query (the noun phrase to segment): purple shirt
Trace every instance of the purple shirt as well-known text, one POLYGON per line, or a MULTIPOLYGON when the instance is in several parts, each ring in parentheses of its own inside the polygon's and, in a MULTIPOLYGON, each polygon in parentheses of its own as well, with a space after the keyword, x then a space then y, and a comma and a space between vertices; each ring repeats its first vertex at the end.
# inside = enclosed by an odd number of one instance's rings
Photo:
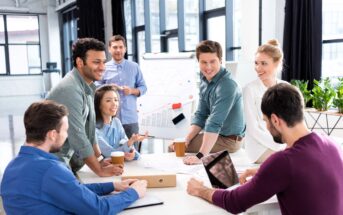
POLYGON ((230 191, 226 190, 216 190, 212 198, 214 204, 227 210, 232 213, 239 213, 244 211, 254 205, 264 201, 276 194, 278 199, 282 214, 303 215, 303 214, 320 215, 324 214, 329 215, 339 215, 343 214, 343 157, 342 150, 328 137, 314 132, 297 140, 292 147, 280 152, 274 154, 262 164, 258 172, 250 181, 234 190, 230 191))

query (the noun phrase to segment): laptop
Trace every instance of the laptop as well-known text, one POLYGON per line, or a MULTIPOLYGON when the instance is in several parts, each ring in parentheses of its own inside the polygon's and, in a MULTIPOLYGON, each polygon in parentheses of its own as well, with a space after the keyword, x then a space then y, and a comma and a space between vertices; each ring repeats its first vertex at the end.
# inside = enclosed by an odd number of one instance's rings
POLYGON ((219 151, 221 152, 214 153, 202 158, 202 162, 205 168, 207 174, 209 178, 211 184, 213 188, 219 188, 226 189, 235 185, 239 184, 239 180, 237 172, 234 166, 228 151, 219 151))

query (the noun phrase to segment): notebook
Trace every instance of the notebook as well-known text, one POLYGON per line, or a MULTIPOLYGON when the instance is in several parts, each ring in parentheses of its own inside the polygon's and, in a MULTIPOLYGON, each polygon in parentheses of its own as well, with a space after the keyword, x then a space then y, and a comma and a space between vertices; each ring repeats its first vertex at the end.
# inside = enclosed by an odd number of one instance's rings
POLYGON ((211 184, 213 188, 219 188, 226 189, 239 183, 239 180, 237 172, 235 168, 228 152, 229 151, 219 151, 221 152, 214 153, 202 158, 202 162, 205 168, 207 174, 209 178, 211 184))

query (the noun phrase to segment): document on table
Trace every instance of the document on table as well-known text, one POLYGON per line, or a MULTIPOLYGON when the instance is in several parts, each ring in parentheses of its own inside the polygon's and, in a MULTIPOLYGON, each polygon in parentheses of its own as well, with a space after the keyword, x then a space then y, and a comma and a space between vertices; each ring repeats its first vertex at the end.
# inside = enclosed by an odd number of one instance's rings
POLYGON ((144 163, 144 167, 147 168, 157 169, 158 170, 172 172, 183 174, 196 174, 198 171, 203 169, 203 165, 202 164, 196 165, 185 165, 181 159, 179 160, 164 160, 156 162, 157 161, 145 161, 144 163))

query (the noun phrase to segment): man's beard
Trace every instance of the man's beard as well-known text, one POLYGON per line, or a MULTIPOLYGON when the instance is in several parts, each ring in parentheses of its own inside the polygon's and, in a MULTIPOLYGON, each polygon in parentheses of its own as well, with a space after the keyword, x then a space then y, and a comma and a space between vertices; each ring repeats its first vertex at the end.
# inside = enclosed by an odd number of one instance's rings
POLYGON ((53 148, 55 147, 51 148, 49 152, 51 153, 55 153, 60 152, 61 148, 62 147, 58 148, 53 148))
POLYGON ((282 137, 282 136, 279 132, 278 134, 274 136, 275 135, 271 135, 273 136, 273 139, 276 143, 283 144, 282 137))
POLYGON ((281 144, 283 144, 282 138, 282 134, 276 130, 276 129, 270 121, 271 130, 270 132, 273 138, 274 142, 281 144), (273 134, 272 131, 275 133, 277 134, 273 134))

